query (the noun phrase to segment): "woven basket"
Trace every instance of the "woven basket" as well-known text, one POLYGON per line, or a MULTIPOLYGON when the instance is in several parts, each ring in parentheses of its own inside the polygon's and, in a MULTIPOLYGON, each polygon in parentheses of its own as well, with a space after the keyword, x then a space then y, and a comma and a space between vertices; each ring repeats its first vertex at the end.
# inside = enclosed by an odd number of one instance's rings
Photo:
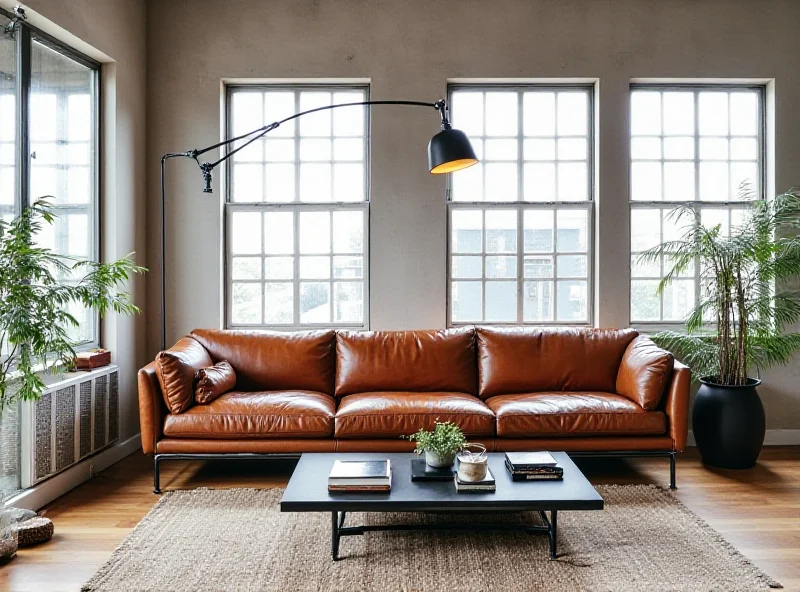
POLYGON ((21 548, 39 544, 48 540, 53 536, 54 530, 53 522, 47 518, 37 516, 11 526, 12 530, 16 533, 18 541, 18 546, 21 548))

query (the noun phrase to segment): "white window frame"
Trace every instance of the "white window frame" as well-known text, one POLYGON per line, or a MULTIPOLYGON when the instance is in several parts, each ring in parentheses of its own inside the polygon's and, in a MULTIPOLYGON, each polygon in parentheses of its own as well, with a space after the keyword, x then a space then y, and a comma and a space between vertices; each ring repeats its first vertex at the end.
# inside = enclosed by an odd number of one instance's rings
MULTIPOLYGON (((586 327, 593 326, 594 316, 595 257, 594 252, 595 197, 595 90, 593 84, 452 84, 448 85, 448 102, 452 105, 453 92, 461 90, 482 92, 507 90, 517 92, 519 97, 518 122, 518 200, 505 202, 452 201, 452 176, 448 176, 447 187, 447 216, 446 311, 448 327, 483 325, 510 326, 573 326, 586 327), (525 162, 523 155, 523 93, 527 91, 556 92, 578 90, 587 92, 587 127, 588 199, 584 201, 532 201, 523 199, 523 169, 525 162), (487 282, 502 281, 517 281, 517 321, 453 321, 452 290, 453 279, 452 268, 454 254, 452 243, 452 212, 459 209, 474 210, 517 210, 517 278, 484 278, 472 280, 482 282, 482 315, 485 319, 486 300, 485 296, 487 282), (585 253, 557 252, 557 228, 554 220, 553 253, 524 253, 524 212, 528 210, 553 210, 556 217, 558 211, 568 209, 587 211, 587 248, 585 252, 587 259, 587 316, 585 321, 559 321, 557 305, 558 292, 557 255, 583 254, 585 253), (525 256, 553 256, 553 321, 525 321, 523 312, 524 304, 524 264, 525 256)), ((484 240, 481 252, 467 254, 473 256, 480 256, 484 261, 487 255, 492 256, 498 253, 487 253, 484 240)), ((537 281, 535 277, 528 280, 537 281)))
MULTIPOLYGON (((232 176, 233 158, 226 162, 225 170, 224 235, 224 318, 225 328, 288 331, 323 329, 369 330, 370 308, 370 234, 370 120, 369 107, 364 107, 364 182, 365 200, 357 202, 234 202, 232 198, 232 176), (285 283, 293 285, 293 318, 295 322, 282 324, 266 323, 234 323, 232 313, 233 304, 232 291, 232 226, 233 213, 248 212, 294 212, 293 278, 289 280, 269 280, 270 283, 285 283), (330 284, 331 323, 300 323, 299 232, 299 213, 316 211, 331 212, 346 211, 361 211, 364 217, 363 252, 363 277, 359 280, 335 279, 332 272, 329 279, 303 280, 330 284), (363 323, 333 323, 334 284, 338 282, 363 282, 363 323)), ((365 91, 365 101, 369 101, 370 93, 369 85, 339 83, 323 84, 237 84, 226 85, 225 106, 226 129, 229 138, 233 135, 232 94, 242 89, 260 91, 280 90, 293 91, 311 91, 316 90, 330 92, 353 90, 365 91)), ((295 141, 295 191, 299 192, 299 141, 295 141)), ((264 254, 264 233, 262 228, 261 253, 251 255, 263 259, 268 256, 264 254)), ((266 279, 256 280, 236 280, 236 283, 267 283, 266 279)), ((300 112, 297 93, 295 102, 296 112, 300 112)), ((263 321, 264 296, 262 292, 262 317, 263 321)), ((332 243, 330 257, 335 256, 332 243)), ((331 243, 335 240, 331 231, 331 243)))
MULTIPOLYGON (((699 167, 701 160, 699 146, 700 141, 698 108, 699 94, 704 91, 734 92, 738 90, 757 92, 758 108, 757 137, 758 144, 757 167, 759 182, 753 187, 758 193, 756 201, 766 199, 767 182, 766 165, 766 86, 758 84, 739 84, 733 83, 717 84, 691 83, 683 84, 637 83, 630 86, 630 96, 634 91, 681 92, 694 92, 694 157, 692 161, 695 166, 695 193, 696 199, 700 194, 699 167)), ((629 209, 631 213, 637 209, 661 210, 659 234, 663 242, 663 216, 678 207, 691 206, 696 213, 708 210, 728 211, 728 229, 732 224, 732 211, 744 209, 754 201, 721 200, 715 201, 697 199, 689 201, 655 201, 633 200, 632 175, 631 173, 629 188, 629 209)), ((684 321, 663 320, 664 310, 664 298, 659 296, 660 321, 644 321, 632 319, 632 310, 629 315, 630 325, 649 333, 664 330, 678 330, 686 326, 684 321)), ((633 280, 659 280, 662 278, 640 277, 632 278, 632 259, 637 255, 632 250, 631 231, 628 235, 629 294, 628 303, 631 305, 633 280)), ((694 303, 696 304, 701 294, 701 267, 699 261, 694 261, 694 303)), ((634 160, 630 155, 628 166, 631 172, 634 160)), ((654 161, 662 163, 662 171, 665 160, 662 153, 662 158, 654 161)), ((633 135, 629 133, 629 145, 633 135)), ((664 137, 662 126, 661 138, 664 137)), ((664 186, 662 181, 662 198, 664 186)))

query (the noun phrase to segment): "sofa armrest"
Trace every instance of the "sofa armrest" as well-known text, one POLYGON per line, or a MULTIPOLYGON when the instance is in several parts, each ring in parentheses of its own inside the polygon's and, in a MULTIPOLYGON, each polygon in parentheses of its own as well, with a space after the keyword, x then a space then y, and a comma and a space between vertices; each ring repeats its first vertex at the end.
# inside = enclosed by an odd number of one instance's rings
POLYGON ((156 363, 152 362, 138 371, 138 385, 140 424, 143 453, 150 454, 155 452, 156 444, 163 434, 164 417, 167 412, 156 373, 156 363))
POLYGON ((673 441, 673 450, 680 453, 685 449, 688 431, 688 415, 691 378, 691 370, 685 365, 675 360, 671 381, 665 403, 665 411, 669 421, 670 435, 673 441))

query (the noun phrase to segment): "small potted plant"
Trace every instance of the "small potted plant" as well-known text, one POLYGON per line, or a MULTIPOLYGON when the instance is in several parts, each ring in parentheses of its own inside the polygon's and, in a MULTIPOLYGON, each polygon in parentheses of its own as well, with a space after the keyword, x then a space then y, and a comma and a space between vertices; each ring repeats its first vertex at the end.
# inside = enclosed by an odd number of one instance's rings
POLYGON ((442 422, 436 421, 432 431, 421 429, 414 434, 407 437, 410 441, 416 442, 415 454, 421 455, 424 451, 426 463, 430 466, 436 468, 446 468, 453 465, 457 453, 465 447, 467 440, 459 426, 451 422, 442 422))

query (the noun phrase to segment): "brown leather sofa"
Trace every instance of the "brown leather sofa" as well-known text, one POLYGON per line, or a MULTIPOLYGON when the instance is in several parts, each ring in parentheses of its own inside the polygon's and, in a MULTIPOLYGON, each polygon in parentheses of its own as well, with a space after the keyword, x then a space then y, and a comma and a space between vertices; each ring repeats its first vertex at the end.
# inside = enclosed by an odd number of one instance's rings
POLYGON ((142 451, 155 454, 155 491, 159 491, 159 462, 167 459, 296 456, 303 452, 411 451, 413 444, 400 438, 438 420, 458 423, 471 441, 478 441, 495 451, 530 450, 564 450, 576 455, 669 456, 671 487, 675 486, 674 456, 686 445, 690 370, 632 329, 557 329, 480 327, 442 330, 379 332, 319 331, 289 333, 216 330, 196 330, 159 357, 161 381, 155 361, 138 372, 142 451), (225 360, 236 370, 236 388, 207 405, 191 404, 194 371, 225 360), (188 393, 189 399, 180 403, 174 398, 188 393))

